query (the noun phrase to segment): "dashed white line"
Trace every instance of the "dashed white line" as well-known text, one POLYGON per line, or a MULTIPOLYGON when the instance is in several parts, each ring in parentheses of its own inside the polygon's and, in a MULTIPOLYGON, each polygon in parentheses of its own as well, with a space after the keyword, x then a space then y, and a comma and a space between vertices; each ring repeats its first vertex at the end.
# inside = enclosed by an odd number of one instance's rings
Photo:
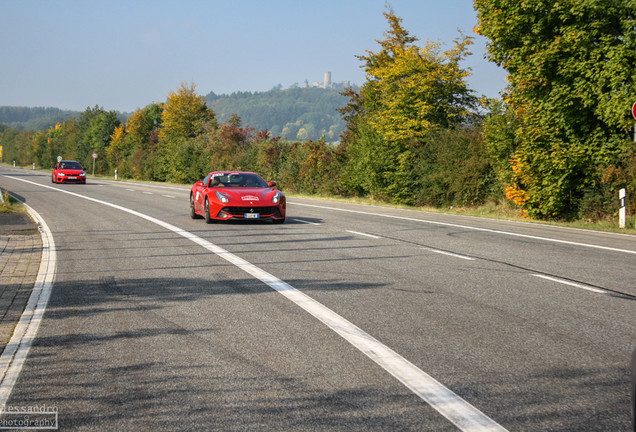
POLYGON ((293 204, 296 205, 345 212, 390 218, 395 219, 412 221, 430 224, 471 230, 498 234, 516 237, 533 239, 536 240, 578 246, 592 248, 630 254, 636 254, 636 250, 623 249, 605 246, 556 239, 552 238, 531 235, 492 229, 475 227, 457 224, 414 218, 378 213, 369 212, 357 210, 331 207, 294 202, 293 204))
POLYGON ((474 260, 474 258, 472 257, 467 256, 449 252, 437 249, 425 247, 421 249, 436 253, 454 257, 466 260, 474 260))
POLYGON ((54 190, 114 208, 139 217, 163 227, 188 239, 210 251, 260 280, 325 324, 393 376, 462 431, 506 431, 503 427, 469 403, 403 357, 355 325, 322 304, 290 285, 256 266, 220 247, 206 240, 180 228, 150 216, 128 208, 69 191, 61 190, 20 178, 7 176, 15 180, 54 190))
POLYGON ((321 225, 318 223, 312 222, 300 219, 290 219, 297 222, 299 222, 307 224, 316 225, 321 225))
POLYGON ((589 291, 603 294, 607 294, 607 291, 590 286, 562 279, 539 274, 532 274, 532 276, 537 277, 555 282, 571 286, 589 291))
POLYGON ((359 232, 355 231, 347 230, 347 232, 352 233, 358 235, 364 236, 376 239, 382 238, 381 237, 374 235, 366 233, 359 232))

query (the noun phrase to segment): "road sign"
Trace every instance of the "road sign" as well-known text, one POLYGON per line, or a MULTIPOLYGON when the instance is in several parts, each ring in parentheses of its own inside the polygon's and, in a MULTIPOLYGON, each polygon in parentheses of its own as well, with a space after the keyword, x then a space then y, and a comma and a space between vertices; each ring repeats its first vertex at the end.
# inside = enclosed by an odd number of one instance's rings
POLYGON ((3 146, 0 146, 0 158, 4 157, 3 156, 3 146))
POLYGON ((97 159, 98 156, 97 153, 92 153, 92 157, 93 159, 97 159))
POLYGON ((60 156, 57 157, 57 162, 61 162, 62 161, 62 157, 60 156))
POLYGON ((635 119, 636 119, 636 103, 634 103, 632 107, 632 114, 635 119))

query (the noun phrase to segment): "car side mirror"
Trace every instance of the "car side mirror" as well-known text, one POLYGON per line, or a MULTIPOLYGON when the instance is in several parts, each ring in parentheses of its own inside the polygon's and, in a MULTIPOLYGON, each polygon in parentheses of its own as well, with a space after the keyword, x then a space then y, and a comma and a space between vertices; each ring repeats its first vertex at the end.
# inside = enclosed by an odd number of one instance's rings
POLYGON ((273 187, 272 188, 276 186, 276 182, 274 181, 270 181, 269 183, 269 187, 273 187))

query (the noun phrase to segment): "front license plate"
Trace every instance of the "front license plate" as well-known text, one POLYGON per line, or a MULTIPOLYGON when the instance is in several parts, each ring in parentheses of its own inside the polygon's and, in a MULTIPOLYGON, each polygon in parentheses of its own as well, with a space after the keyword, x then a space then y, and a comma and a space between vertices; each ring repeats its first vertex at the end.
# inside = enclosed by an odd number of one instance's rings
POLYGON ((247 213, 243 216, 247 219, 256 219, 260 217, 260 214, 258 213, 247 213))
POLYGON ((74 176, 73 176, 68 177, 69 180, 74 180, 78 178, 74 176))

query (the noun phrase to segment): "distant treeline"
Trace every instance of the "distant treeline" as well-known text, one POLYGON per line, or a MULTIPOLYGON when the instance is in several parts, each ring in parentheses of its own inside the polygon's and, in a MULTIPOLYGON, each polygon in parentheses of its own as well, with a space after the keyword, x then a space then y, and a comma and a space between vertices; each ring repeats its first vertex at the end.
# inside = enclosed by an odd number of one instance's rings
POLYGON ((277 87, 265 92, 236 92, 229 95, 217 95, 212 92, 206 96, 209 105, 215 112, 220 123, 230 119, 233 114, 238 115, 246 125, 262 130, 269 130, 273 136, 278 136, 290 140, 304 140, 309 139, 316 140, 322 137, 329 142, 337 141, 345 128, 345 123, 338 111, 346 105, 348 100, 339 89, 307 88, 294 87, 287 89, 277 87))
MULTIPOLYGON (((206 96, 208 106, 213 109, 219 122, 225 122, 234 115, 238 115, 244 124, 259 130, 268 130, 274 136, 278 136, 290 140, 316 140, 322 137, 329 142, 337 141, 345 128, 345 123, 338 111, 346 105, 348 99, 338 89, 304 88, 294 87, 282 90, 279 86, 264 92, 237 92, 227 95, 217 95, 211 92, 206 96)), ((82 114, 81 112, 39 107, 34 108, 2 106, 0 110, 0 123, 17 130, 32 131, 46 130, 58 123, 62 123, 82 114)), ((116 113, 121 122, 125 122, 129 115, 125 113, 116 113)))
POLYGON ((50 107, 24 107, 0 106, 0 123, 17 130, 33 131, 40 130, 44 130, 49 128, 57 123, 61 123, 79 115, 79 112, 50 107))

